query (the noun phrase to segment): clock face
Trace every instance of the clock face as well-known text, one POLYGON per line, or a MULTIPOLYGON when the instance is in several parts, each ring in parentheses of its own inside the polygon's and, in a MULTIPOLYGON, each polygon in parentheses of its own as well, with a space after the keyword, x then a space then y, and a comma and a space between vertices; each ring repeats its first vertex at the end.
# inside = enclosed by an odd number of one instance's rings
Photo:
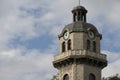
POLYGON ((67 31, 65 31, 63 36, 65 40, 69 38, 69 32, 67 31))
POLYGON ((89 31, 88 34, 89 38, 94 39, 95 37, 95 33, 93 31, 89 31))

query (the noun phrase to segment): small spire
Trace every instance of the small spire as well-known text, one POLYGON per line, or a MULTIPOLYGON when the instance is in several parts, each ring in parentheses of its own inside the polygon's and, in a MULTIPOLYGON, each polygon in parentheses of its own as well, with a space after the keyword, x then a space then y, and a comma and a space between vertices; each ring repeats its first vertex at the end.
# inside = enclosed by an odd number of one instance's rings
POLYGON ((80 5, 80 0, 79 1, 79 7, 80 5))

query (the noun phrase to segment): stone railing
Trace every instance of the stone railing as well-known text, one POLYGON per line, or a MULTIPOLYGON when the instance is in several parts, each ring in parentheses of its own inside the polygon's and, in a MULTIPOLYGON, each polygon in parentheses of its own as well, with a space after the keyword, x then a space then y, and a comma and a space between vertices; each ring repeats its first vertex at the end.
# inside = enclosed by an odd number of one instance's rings
POLYGON ((66 57, 73 56, 80 56, 78 57, 83 56, 87 56, 96 58, 104 60, 106 60, 106 55, 101 53, 96 53, 84 50, 70 50, 65 52, 54 56, 54 61, 55 61, 66 58, 66 57))

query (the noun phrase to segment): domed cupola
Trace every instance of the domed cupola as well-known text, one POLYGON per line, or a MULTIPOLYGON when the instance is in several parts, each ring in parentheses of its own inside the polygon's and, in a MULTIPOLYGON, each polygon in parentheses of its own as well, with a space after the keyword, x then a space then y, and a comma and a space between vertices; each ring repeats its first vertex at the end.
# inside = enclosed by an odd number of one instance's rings
POLYGON ((86 15, 87 11, 84 7, 79 5, 79 6, 74 7, 72 11, 73 15, 73 20, 74 22, 79 21, 86 22, 86 15))
POLYGON ((76 32, 85 32, 86 33, 91 30, 92 31, 94 32, 96 36, 100 37, 100 39, 102 39, 102 35, 99 33, 97 29, 93 24, 89 23, 86 22, 87 18, 86 20, 87 16, 86 18, 87 10, 86 11, 85 7, 79 5, 79 6, 74 7, 72 11, 73 15, 73 22, 65 26, 61 33, 58 37, 61 38, 59 37, 63 37, 64 33, 67 31, 69 31, 69 33, 76 32))

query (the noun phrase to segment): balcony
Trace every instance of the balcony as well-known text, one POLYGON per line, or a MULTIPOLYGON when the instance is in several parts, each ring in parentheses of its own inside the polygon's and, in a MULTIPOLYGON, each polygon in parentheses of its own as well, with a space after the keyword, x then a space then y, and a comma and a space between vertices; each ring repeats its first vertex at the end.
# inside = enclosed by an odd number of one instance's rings
POLYGON ((63 60, 70 57, 78 58, 85 57, 89 57, 98 59, 106 61, 106 55, 101 53, 95 53, 90 51, 82 50, 70 50, 65 52, 54 56, 54 60, 55 62, 61 60, 63 60))

